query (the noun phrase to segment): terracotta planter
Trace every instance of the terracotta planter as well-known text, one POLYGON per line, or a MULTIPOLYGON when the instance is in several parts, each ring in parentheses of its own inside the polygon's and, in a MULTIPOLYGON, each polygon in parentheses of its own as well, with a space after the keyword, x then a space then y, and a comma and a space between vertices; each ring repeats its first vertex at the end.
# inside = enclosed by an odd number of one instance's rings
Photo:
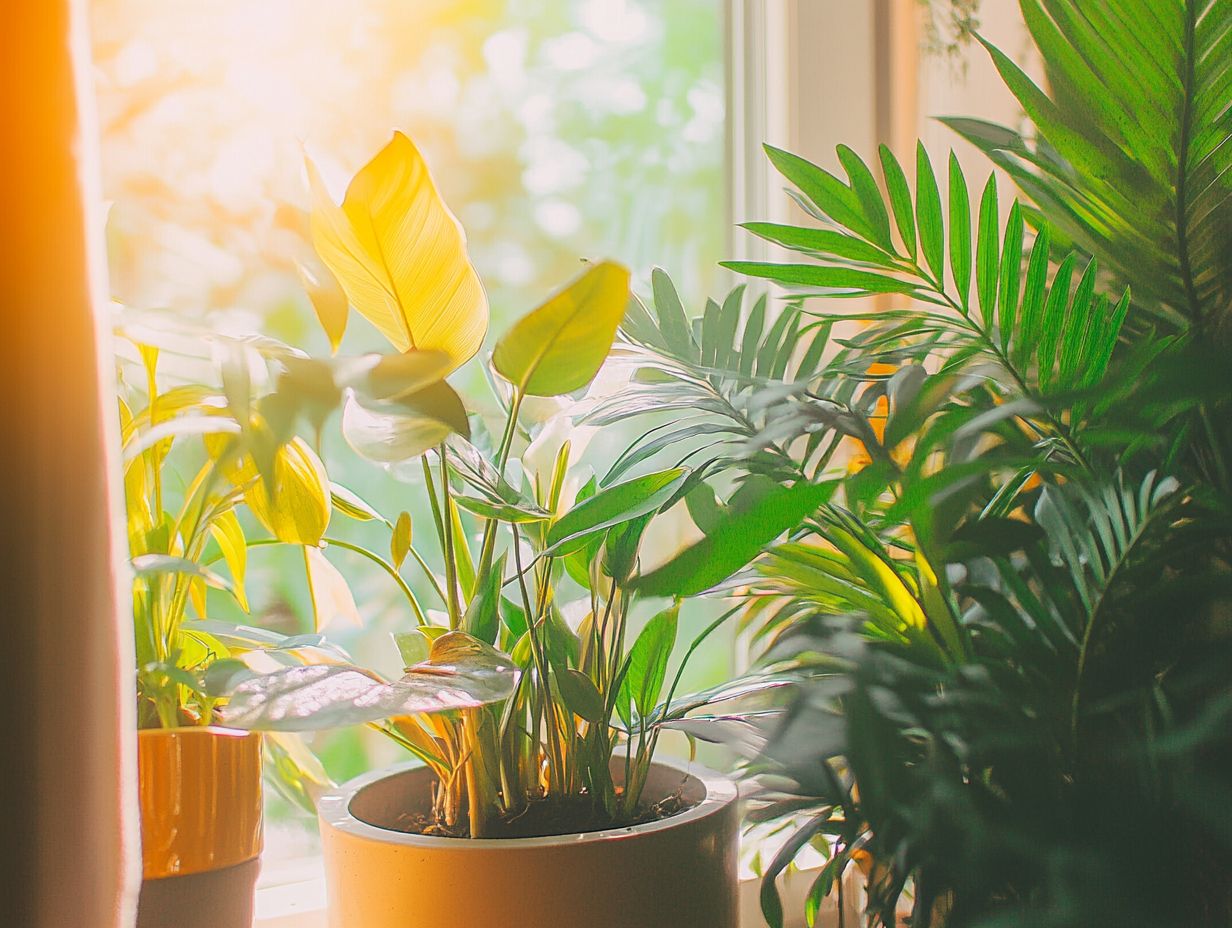
POLYGON ((139 731, 138 755, 143 867, 143 878, 138 909, 137 928, 251 928, 254 892, 262 843, 261 747, 260 734, 210 727, 139 731))
POLYGON ((675 816, 653 823, 608 831, 543 838, 470 840, 405 834, 383 828, 405 811, 427 811, 431 774, 425 768, 406 765, 360 777, 325 796, 319 804, 331 928, 714 928, 736 928, 738 823, 735 786, 728 780, 698 767, 656 762, 646 785, 645 798, 654 801, 680 791, 693 807, 675 816))

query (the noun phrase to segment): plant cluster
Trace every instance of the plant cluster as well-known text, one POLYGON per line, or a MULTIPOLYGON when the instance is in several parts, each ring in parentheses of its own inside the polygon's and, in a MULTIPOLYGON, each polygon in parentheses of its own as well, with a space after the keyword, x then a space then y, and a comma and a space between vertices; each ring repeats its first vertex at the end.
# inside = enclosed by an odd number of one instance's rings
MULTIPOLYGON (((692 411, 644 434, 633 457, 690 443, 709 484, 686 498, 707 539, 660 570, 655 592, 686 594, 709 588, 737 598, 768 670, 796 669, 806 681, 751 763, 767 784, 758 818, 787 822, 786 845, 767 869, 762 908, 773 926, 783 922, 773 879, 810 843, 829 856, 808 899, 810 920, 850 861, 868 870, 871 922, 893 926, 906 904, 916 925, 1218 925, 1231 917, 1232 836, 1224 811, 1232 805, 1228 615, 1232 598, 1232 376, 1229 334, 1232 111, 1228 106, 1232 4, 1222 1, 1022 0, 1022 11, 1049 73, 1046 93, 995 47, 987 50, 1034 125, 1032 137, 971 119, 945 120, 1016 181, 1031 202, 1004 202, 992 177, 976 195, 953 156, 941 178, 921 146, 911 183, 902 164, 883 147, 877 174, 848 147, 837 149, 845 179, 774 147, 766 150, 811 221, 805 224, 746 223, 747 230, 801 256, 796 262, 729 262, 730 269, 790 288, 789 306, 769 327, 762 302, 745 311, 741 288, 688 324, 666 278, 656 279, 654 313, 635 311, 624 328, 641 386, 595 411, 602 422, 665 408, 692 411), (813 491, 828 495, 801 516, 783 501, 813 491), (845 296, 871 301, 868 311, 846 314, 832 308, 845 296), (749 560, 744 543, 766 544, 786 531, 788 538, 749 560)), ((728 717, 715 719, 716 733, 751 738, 728 717)))
POLYGON ((553 465, 540 470, 512 453, 527 436, 519 414, 528 398, 565 396, 587 388, 607 358, 629 299, 629 271, 611 262, 597 263, 510 328, 495 344, 490 367, 502 414, 499 429, 490 434, 479 417, 471 417, 445 377, 478 352, 487 326, 487 299, 466 253, 462 231, 437 194, 421 156, 400 133, 356 175, 340 207, 332 201, 312 169, 314 242, 323 265, 311 278, 315 306, 335 348, 345 329, 349 304, 387 337, 397 353, 364 359, 294 360, 287 364, 275 392, 291 422, 308 413, 318 421, 340 404, 342 434, 357 454, 383 465, 418 461, 442 558, 439 573, 416 548, 407 512, 390 521, 390 558, 349 545, 380 565, 399 586, 416 623, 394 637, 406 673, 394 681, 345 661, 327 661, 262 675, 233 675, 224 719, 235 727, 291 731, 372 723, 432 768, 437 778, 431 820, 414 826, 432 833, 477 837, 592 829, 655 816, 640 800, 661 730, 687 710, 668 711, 681 675, 666 683, 677 632, 678 600, 652 617, 635 637, 630 629, 640 545, 655 515, 673 503, 691 481, 688 469, 676 467, 618 481, 620 470, 570 489, 571 443, 566 437, 550 448, 553 465), (425 609, 399 572, 408 557, 422 569, 440 610, 425 609), (562 607, 580 601, 584 617, 571 627, 562 607))

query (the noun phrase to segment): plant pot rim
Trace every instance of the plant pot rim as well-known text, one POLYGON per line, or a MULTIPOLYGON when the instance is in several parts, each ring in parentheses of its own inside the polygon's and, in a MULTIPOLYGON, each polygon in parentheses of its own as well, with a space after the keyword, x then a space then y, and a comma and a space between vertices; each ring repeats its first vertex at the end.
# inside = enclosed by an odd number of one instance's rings
POLYGON ((487 850, 540 848, 558 846, 574 846, 620 840, 682 826, 723 813, 739 796, 734 780, 698 764, 669 759, 653 761, 655 766, 676 771, 701 783, 705 790, 705 798, 687 810, 652 822, 591 832, 520 838, 458 838, 407 833, 372 825, 355 817, 350 810, 351 801, 363 789, 381 780, 424 768, 421 762, 411 761, 365 773, 324 794, 318 801, 318 814, 321 825, 359 838, 391 844, 428 849, 487 850))
POLYGON ((238 739, 251 736, 260 737, 260 732, 254 731, 230 728, 216 725, 191 725, 189 726, 178 726, 170 728, 154 728, 138 729, 139 738, 171 735, 202 734, 207 734, 218 737, 233 737, 238 739))

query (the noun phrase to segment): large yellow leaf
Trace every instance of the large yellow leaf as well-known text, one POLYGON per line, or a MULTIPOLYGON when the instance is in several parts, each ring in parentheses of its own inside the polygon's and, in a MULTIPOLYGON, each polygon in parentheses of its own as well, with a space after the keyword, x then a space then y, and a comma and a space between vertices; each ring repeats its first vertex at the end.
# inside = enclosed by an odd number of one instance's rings
POLYGON ((629 270, 618 264, 606 261, 591 267, 568 286, 518 321, 498 342, 493 355, 493 365, 502 375, 529 395, 548 396, 568 393, 589 383, 607 358, 629 298, 629 270))
POLYGON ((342 287, 355 310, 372 322, 397 350, 437 350, 449 355, 455 368, 474 355, 482 343, 488 320, 487 298, 477 274, 468 257, 463 229, 440 197, 421 154, 404 134, 395 132, 393 139, 352 178, 341 208, 333 202, 311 162, 307 163, 313 201, 311 228, 315 249, 342 287))

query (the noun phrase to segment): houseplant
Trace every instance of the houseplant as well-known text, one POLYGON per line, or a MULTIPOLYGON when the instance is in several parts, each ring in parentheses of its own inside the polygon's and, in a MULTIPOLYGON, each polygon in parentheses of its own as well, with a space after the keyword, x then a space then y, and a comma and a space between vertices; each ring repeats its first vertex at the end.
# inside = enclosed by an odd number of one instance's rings
MULTIPOLYGON (((771 881, 801 847, 819 841, 832 855, 809 899, 812 913, 851 859, 869 866, 870 921, 892 925, 904 900, 918 925, 1227 925, 1232 846, 1222 810, 1228 805, 1230 507, 1227 231, 1231 137, 1226 88, 1232 3, 1043 2, 1023 1, 1023 12, 1047 67, 1053 93, 1045 96, 999 50, 988 50, 1035 125, 1034 139, 972 119, 946 122, 988 151, 1035 202, 1011 206, 1004 228, 995 180, 985 186, 973 231, 966 178, 951 160, 948 212, 943 212, 931 160, 920 150, 914 194, 893 154, 881 151, 883 188, 853 151, 839 149, 846 181, 783 151, 768 151, 817 225, 750 224, 750 230, 809 257, 796 264, 737 264, 734 269, 796 288, 801 296, 766 334, 758 309, 741 320, 738 298, 707 307, 696 339, 666 321, 680 302, 661 280, 654 316, 638 315, 628 329, 632 351, 654 365, 640 402, 697 407, 706 414, 683 426, 727 441, 711 469, 743 483, 729 508, 702 494, 694 506, 718 531, 756 512, 765 483, 835 483, 834 501, 805 520, 769 519, 763 538, 792 535, 725 584, 747 602, 747 622, 769 647, 768 662, 795 666, 810 678, 754 767, 778 775, 761 816, 803 816, 767 875, 771 881), (804 298, 893 294, 857 331, 824 348, 843 316, 804 298), (860 453, 846 471, 832 466, 843 444, 860 453)), ((698 577, 686 555, 662 570, 656 589, 680 592, 721 582, 730 571, 698 577)), ((770 881, 762 900, 772 925, 783 917, 770 881)))
MULTIPOLYGON (((249 925, 262 836, 261 736, 217 726, 216 712, 228 677, 244 667, 239 655, 260 646, 224 623, 205 621, 207 586, 226 592, 246 611, 247 534, 237 513, 245 507, 277 538, 296 544, 316 543, 330 519, 330 490, 321 464, 303 440, 274 438, 261 417, 248 374, 251 351, 240 342, 211 337, 209 343, 229 354, 221 368, 202 355, 196 334, 128 310, 118 319, 117 334, 133 351, 120 357, 120 407, 128 538, 132 559, 138 707, 138 766, 144 877, 137 916, 140 925, 249 925), (223 559, 228 577, 212 565, 223 559)), ((298 651, 272 632, 264 640, 290 659, 298 651)))
POLYGON ((360 778, 321 800, 320 810, 332 923, 371 925, 573 924, 582 914, 593 925, 732 925, 735 914, 735 791, 722 777, 653 760, 660 732, 702 701, 672 701, 681 673, 665 686, 677 628, 678 601, 651 617, 635 638, 632 591, 642 539, 655 516, 688 490, 690 472, 675 467, 619 481, 571 486, 572 443, 551 426, 526 437, 521 414, 528 400, 573 394, 591 383, 608 354, 628 301, 628 271, 612 262, 597 263, 500 337, 490 360, 501 420, 493 442, 444 377, 477 353, 487 325, 487 300, 466 254, 462 231, 439 197, 418 151, 406 136, 398 135, 354 176, 341 207, 334 204, 309 165, 314 191, 313 238, 322 263, 345 294, 341 315, 321 314, 336 344, 344 328, 346 302, 373 323, 397 350, 372 371, 416 372, 420 381, 365 398, 336 381, 347 360, 290 367, 277 392, 290 399, 324 395, 342 401, 342 434, 357 453, 386 466, 419 468, 444 568, 438 578, 414 543, 408 515, 390 521, 390 558, 365 550, 398 585, 416 622, 394 638, 406 675, 392 682, 351 663, 302 667, 235 681, 224 717, 230 725, 263 730, 298 730, 361 723, 376 724, 422 763, 360 778), (408 556, 424 570, 443 617, 435 621, 398 573, 408 556), (570 599, 582 616, 573 626, 565 619, 570 599), (527 437, 534 441, 520 457, 512 452, 527 437))

